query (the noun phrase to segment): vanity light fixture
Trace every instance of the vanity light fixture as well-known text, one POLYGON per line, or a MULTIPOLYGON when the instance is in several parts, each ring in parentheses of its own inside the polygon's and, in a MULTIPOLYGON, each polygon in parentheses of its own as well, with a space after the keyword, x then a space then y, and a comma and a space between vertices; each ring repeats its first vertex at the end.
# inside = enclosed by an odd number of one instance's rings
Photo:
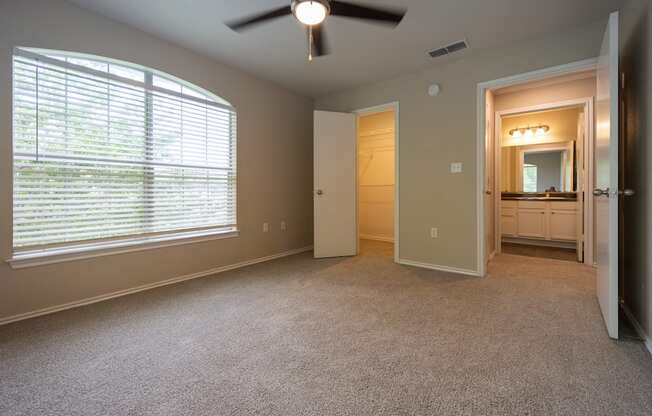
POLYGON ((509 131, 509 135, 513 138, 519 138, 523 136, 530 138, 536 135, 536 137, 541 137, 545 135, 551 128, 547 125, 538 125, 536 126, 518 127, 513 129, 509 131))

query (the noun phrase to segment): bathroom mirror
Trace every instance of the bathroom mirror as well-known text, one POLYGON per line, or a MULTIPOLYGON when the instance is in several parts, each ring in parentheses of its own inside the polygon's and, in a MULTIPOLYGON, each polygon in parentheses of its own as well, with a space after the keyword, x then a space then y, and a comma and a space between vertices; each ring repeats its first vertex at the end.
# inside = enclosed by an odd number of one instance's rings
POLYGON ((576 180, 575 141, 570 141, 565 143, 539 144, 524 146, 503 147, 501 157, 501 187, 503 192, 547 193, 562 192, 576 192, 576 180))

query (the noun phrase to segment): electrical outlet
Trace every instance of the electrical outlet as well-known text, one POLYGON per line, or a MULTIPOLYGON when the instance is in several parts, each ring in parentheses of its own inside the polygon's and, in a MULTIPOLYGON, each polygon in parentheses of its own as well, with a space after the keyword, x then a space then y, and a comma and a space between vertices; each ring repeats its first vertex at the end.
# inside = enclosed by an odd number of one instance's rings
POLYGON ((455 162, 450 164, 450 172, 453 173, 461 173, 463 170, 463 164, 460 162, 455 162))
POLYGON ((438 228, 434 227, 433 226, 430 230, 430 235, 432 239, 438 238, 438 228))
POLYGON ((280 226, 281 231, 286 231, 287 227, 287 225, 285 221, 281 221, 280 226))
POLYGON ((263 232, 266 233, 269 231, 269 225, 266 221, 264 224, 263 222, 263 232))

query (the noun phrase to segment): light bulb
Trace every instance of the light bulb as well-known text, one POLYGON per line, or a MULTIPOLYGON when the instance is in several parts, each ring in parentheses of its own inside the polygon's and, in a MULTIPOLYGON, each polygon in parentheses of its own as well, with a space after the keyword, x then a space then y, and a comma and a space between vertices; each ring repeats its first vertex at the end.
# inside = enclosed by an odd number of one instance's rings
POLYGON ((296 5, 294 12, 297 19, 302 23, 310 26, 319 24, 325 20, 327 12, 326 8, 323 4, 318 1, 307 0, 301 2, 296 5))
POLYGON ((528 138, 532 138, 534 134, 533 133, 531 128, 528 128, 525 132, 525 137, 528 138))
POLYGON ((520 130, 517 129, 513 131, 511 135, 512 135, 513 138, 520 138, 522 135, 520 131, 520 130))
POLYGON ((536 136, 539 137, 541 137, 545 135, 545 131, 543 127, 539 127, 536 132, 536 136))

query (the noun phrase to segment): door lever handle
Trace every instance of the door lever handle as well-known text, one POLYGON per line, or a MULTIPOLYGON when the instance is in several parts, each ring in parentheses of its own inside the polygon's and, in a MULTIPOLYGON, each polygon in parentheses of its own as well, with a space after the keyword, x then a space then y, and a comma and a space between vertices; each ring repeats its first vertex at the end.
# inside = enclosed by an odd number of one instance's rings
POLYGON ((609 196, 609 188, 604 189, 604 190, 597 188, 593 190, 593 195, 596 196, 609 196))
POLYGON ((629 197, 635 195, 635 191, 634 191, 631 189, 623 189, 625 190, 620 190, 618 191, 619 195, 623 195, 629 197))

